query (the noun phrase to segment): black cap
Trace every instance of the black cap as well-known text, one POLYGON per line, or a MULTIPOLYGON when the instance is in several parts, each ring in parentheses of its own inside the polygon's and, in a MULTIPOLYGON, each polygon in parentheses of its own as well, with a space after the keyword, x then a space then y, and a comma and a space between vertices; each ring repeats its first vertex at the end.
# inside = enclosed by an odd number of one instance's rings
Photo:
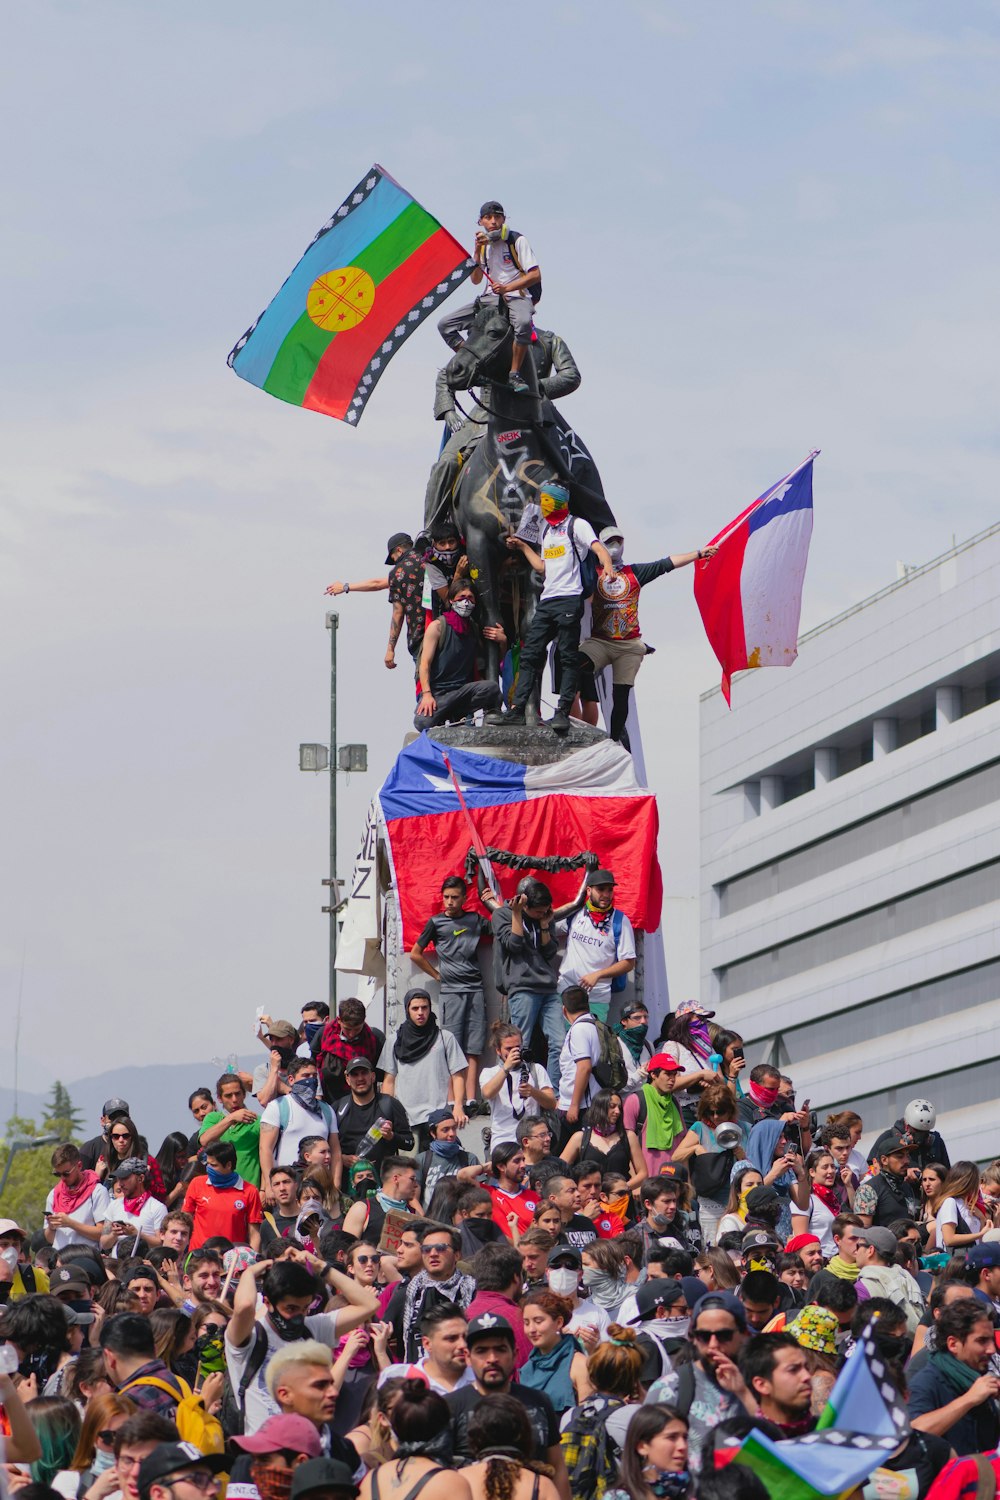
POLYGON ((385 561, 387 566, 391 565, 393 561, 391 554, 396 547, 404 546, 408 549, 413 547, 413 539, 408 532, 398 532, 389 537, 387 544, 387 553, 385 561))
POLYGON ((297 1500, 303 1496, 316 1491, 329 1489, 346 1490, 355 1495, 359 1489, 350 1466, 345 1461, 323 1457, 310 1459, 294 1468, 289 1500, 297 1500))
POLYGON ((587 886, 596 886, 609 885, 614 887, 616 883, 612 872, 606 869, 598 869, 592 873, 588 873, 587 878, 587 886))
POLYGON ((148 1495, 151 1485, 167 1476, 189 1468, 209 1468, 214 1475, 229 1469, 229 1462, 223 1454, 205 1455, 190 1442, 161 1443, 140 1463, 138 1477, 138 1490, 143 1497, 148 1495))
POLYGON ((344 1069, 345 1076, 350 1074, 351 1072, 363 1069, 374 1073, 375 1069, 374 1065, 367 1056, 359 1055, 349 1060, 344 1069))
POLYGON ((637 1313, 632 1322, 642 1321, 654 1317, 658 1308, 671 1306, 683 1296, 683 1288, 678 1280, 671 1277, 654 1277, 638 1287, 635 1294, 637 1313))
POLYGON ((913 1143, 911 1139, 906 1136, 894 1134, 888 1136, 879 1143, 878 1150, 879 1158, 902 1152, 908 1152, 912 1149, 913 1143))
POLYGON ((506 216, 503 205, 497 200, 488 200, 481 206, 479 215, 480 219, 488 214, 498 214, 502 217, 506 216))
POLYGON ((49 1289, 51 1294, 60 1297, 91 1298, 91 1284, 86 1274, 75 1266, 60 1266, 49 1272, 49 1289))
POLYGON ((557 1244, 549 1254, 546 1265, 551 1266, 564 1258, 578 1268, 582 1268, 582 1260, 581 1253, 576 1247, 557 1244))
POLYGON ((454 1121, 454 1111, 453 1107, 442 1107, 430 1112, 427 1118, 427 1124, 429 1128, 435 1127, 446 1120, 450 1120, 454 1121))
POLYGON ((119 1097, 115 1096, 105 1101, 103 1106, 102 1113, 109 1118, 119 1115, 130 1116, 130 1109, 128 1103, 119 1097))
POLYGON ((515 1337, 511 1324, 502 1316, 488 1312, 479 1315, 469 1322, 466 1333, 466 1343, 471 1346, 474 1340, 481 1337, 496 1336, 501 1336, 509 1340, 513 1348, 515 1344, 515 1337))

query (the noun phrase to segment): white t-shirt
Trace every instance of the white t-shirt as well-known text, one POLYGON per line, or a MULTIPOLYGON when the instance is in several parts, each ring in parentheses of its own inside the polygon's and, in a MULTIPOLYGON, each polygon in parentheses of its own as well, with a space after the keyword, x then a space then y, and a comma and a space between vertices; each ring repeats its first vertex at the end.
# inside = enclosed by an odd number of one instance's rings
POLYGON ((540 554, 545 564, 545 577, 541 596, 543 600, 559 598, 582 597, 582 580, 580 560, 597 539, 596 534, 588 522, 579 517, 572 517, 556 526, 546 520, 543 526, 539 547, 540 554), (573 523, 574 542, 569 537, 570 519, 573 523))
MULTIPOLYGON (((490 1099, 491 1115, 491 1149, 501 1144, 516 1142, 516 1125, 523 1117, 538 1117, 541 1113, 539 1103, 533 1098, 522 1099, 518 1093, 521 1071, 515 1070, 501 1086, 499 1092, 490 1099)), ((547 1071, 541 1065, 532 1063, 530 1067, 530 1084, 539 1089, 552 1089, 552 1083, 547 1071)), ((480 1074, 481 1087, 504 1070, 499 1065, 482 1070, 480 1074)))
POLYGON ((261 1116, 261 1124, 271 1126, 280 1131, 274 1155, 274 1165, 291 1166, 298 1160, 300 1141, 312 1136, 319 1136, 325 1139, 331 1134, 338 1135, 338 1127, 333 1110, 326 1105, 319 1116, 308 1110, 294 1097, 286 1095, 288 1123, 282 1131, 280 1123, 281 1101, 276 1099, 266 1106, 261 1116))
MULTIPOLYGON (((272 1326, 262 1306, 257 1316, 258 1325, 264 1329, 268 1340, 268 1353, 247 1389, 245 1405, 245 1434, 250 1435, 257 1431, 267 1418, 278 1414, 280 1409, 267 1390, 265 1374, 270 1357, 285 1344, 272 1326)), ((228 1372, 234 1391, 238 1390, 256 1338, 253 1332, 244 1347, 238 1348, 231 1344, 227 1329, 224 1344, 228 1372)), ((312 1338, 333 1348, 337 1342, 337 1311, 306 1316, 305 1323, 312 1338)))
POLYGON ((574 1333, 582 1326, 596 1326, 603 1342, 606 1338, 611 1319, 609 1312, 599 1306, 593 1301, 589 1299, 581 1299, 569 1322, 565 1326, 564 1331, 574 1333))
MULTIPOLYGON (((595 1065, 600 1061, 601 1051, 597 1028, 588 1014, 575 1019, 569 1028, 560 1053, 560 1087, 558 1107, 561 1111, 567 1110, 572 1102, 576 1073, 576 1063, 588 1058, 595 1065)), ((587 1106, 601 1087, 592 1071, 580 1108, 587 1106)))
MULTIPOLYGON (((808 1232, 817 1236, 820 1241, 820 1246, 824 1259, 829 1259, 838 1253, 836 1244, 832 1236, 831 1227, 836 1216, 826 1204, 813 1193, 810 1197, 808 1232)), ((793 1206, 791 1213, 795 1214, 798 1210, 793 1206)))
POLYGON ((467 1059, 452 1032, 442 1029, 437 1042, 425 1056, 412 1063, 398 1063, 393 1052, 395 1037, 388 1037, 377 1065, 388 1074, 396 1077, 395 1094, 406 1111, 412 1125, 426 1123, 429 1113, 444 1106, 448 1098, 451 1077, 467 1068, 467 1059))
MULTIPOLYGON (((97 1183, 89 1198, 80 1204, 69 1214, 70 1218, 89 1226, 93 1226, 105 1220, 111 1199, 110 1191, 101 1183, 97 1183)), ((75 1230, 61 1227, 54 1230, 53 1248, 58 1251, 71 1245, 82 1245, 94 1247, 96 1242, 75 1230)), ((47 1213, 54 1212, 55 1188, 47 1196, 45 1207, 47 1213)))
MULTIPOLYGON (((125 1209, 123 1199, 111 1197, 105 1216, 105 1223, 122 1222, 129 1224, 136 1231, 144 1234, 147 1230, 153 1233, 158 1233, 168 1213, 167 1207, 159 1200, 151 1196, 143 1204, 138 1216, 128 1213, 125 1209)), ((132 1254, 133 1239, 126 1235, 122 1237, 111 1253, 116 1257, 126 1258, 132 1254)))
POLYGON ((644 1071, 650 1059, 654 1054, 653 1049, 647 1038, 643 1043, 638 1063, 634 1060, 631 1052, 623 1039, 619 1038, 619 1044, 628 1075, 626 1085, 627 1089, 635 1089, 647 1081, 644 1071))
MULTIPOLYGON (((696 1055, 680 1044, 672 1041, 664 1044, 663 1051, 677 1060, 681 1065, 681 1073, 691 1073, 704 1070, 708 1064, 699 1060, 696 1055)), ((679 1105, 696 1105, 700 1096, 701 1084, 692 1089, 675 1089, 674 1097, 679 1105)))
MULTIPOLYGON (((486 268, 492 283, 503 285, 517 278, 522 274, 537 267, 538 263, 525 236, 519 234, 513 242, 514 252, 512 257, 509 240, 500 239, 486 244, 486 268), (515 255, 520 268, 515 264, 515 255)), ((526 288, 508 294, 512 298, 522 298, 531 295, 526 288)))
POLYGON ((983 1227, 983 1223, 979 1216, 970 1210, 968 1205, 950 1197, 942 1202, 935 1216, 935 1233, 937 1249, 944 1250, 945 1246, 941 1231, 942 1225, 949 1224, 957 1229, 959 1214, 971 1233, 978 1233, 983 1227))
MULTIPOLYGON (((633 928, 627 915, 621 914, 621 936, 616 948, 614 930, 614 916, 602 927, 595 926, 587 912, 583 910, 576 913, 565 923, 556 924, 559 938, 565 937, 566 947, 558 975, 558 985, 560 992, 571 986, 578 986, 584 974, 607 967, 621 959, 636 959, 636 952, 633 928)), ((599 1003, 609 1003, 611 998, 611 979, 605 979, 590 991, 590 999, 599 1003)))

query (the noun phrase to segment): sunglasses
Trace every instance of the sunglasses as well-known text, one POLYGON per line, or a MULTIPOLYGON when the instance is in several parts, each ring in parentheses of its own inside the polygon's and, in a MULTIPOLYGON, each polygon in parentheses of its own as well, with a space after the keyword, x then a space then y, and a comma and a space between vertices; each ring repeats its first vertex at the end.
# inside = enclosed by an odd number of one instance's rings
POLYGON ((114 1430, 110 1429, 105 1429, 97 1432, 95 1436, 102 1443, 108 1447, 113 1447, 116 1434, 114 1430))
POLYGON ((708 1346, 713 1338, 724 1348, 732 1343, 737 1333, 737 1329, 729 1329, 705 1331, 696 1329, 692 1331, 690 1337, 699 1344, 703 1346, 708 1346))
POLYGON ((450 1252, 453 1248, 450 1243, 436 1243, 432 1244, 423 1244, 420 1252, 424 1255, 450 1252))
POLYGON ((380 1256, 376 1254, 371 1255, 357 1255, 353 1258, 356 1264, 379 1264, 380 1256))

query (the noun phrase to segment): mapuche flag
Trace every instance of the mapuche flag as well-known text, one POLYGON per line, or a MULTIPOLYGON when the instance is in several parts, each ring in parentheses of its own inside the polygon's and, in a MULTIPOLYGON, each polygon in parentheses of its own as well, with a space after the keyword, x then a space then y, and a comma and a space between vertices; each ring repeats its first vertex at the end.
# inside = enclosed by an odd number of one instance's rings
POLYGON ((715 557, 695 564, 694 593, 708 638, 722 666, 722 691, 729 706, 732 675, 735 671, 766 666, 790 666, 796 658, 801 597, 813 520, 812 473, 816 450, 799 467, 766 492, 711 541, 719 549, 715 557))
POLYGON ((237 375, 280 399, 356 424, 378 379, 394 353, 421 322, 467 277, 475 265, 464 248, 377 163, 318 233, 271 303, 228 355, 228 363, 237 375))

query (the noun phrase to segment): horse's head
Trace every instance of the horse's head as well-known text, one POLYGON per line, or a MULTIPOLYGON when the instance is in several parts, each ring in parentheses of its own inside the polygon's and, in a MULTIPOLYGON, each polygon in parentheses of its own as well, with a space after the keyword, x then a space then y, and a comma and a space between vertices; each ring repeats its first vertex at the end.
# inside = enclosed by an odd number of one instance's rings
POLYGON ((447 385, 453 391, 462 391, 492 380, 505 381, 509 372, 513 335, 509 320, 496 304, 484 304, 479 307, 471 326, 469 337, 445 368, 444 374, 447 385))

